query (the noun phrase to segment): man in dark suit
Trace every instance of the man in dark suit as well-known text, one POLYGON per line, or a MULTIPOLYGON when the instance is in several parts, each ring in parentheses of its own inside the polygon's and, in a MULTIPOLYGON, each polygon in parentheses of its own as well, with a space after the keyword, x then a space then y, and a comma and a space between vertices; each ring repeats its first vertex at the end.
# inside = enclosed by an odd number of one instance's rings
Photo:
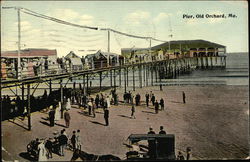
POLYGON ((108 121, 109 117, 109 111, 106 107, 104 110, 104 117, 106 125, 107 127, 109 124, 109 119, 108 121))
POLYGON ((54 123, 55 117, 55 110, 53 109, 49 112, 49 116, 50 126, 54 126, 55 122, 54 123))
POLYGON ((70 119, 70 115, 67 109, 66 112, 64 114, 65 123, 67 128, 69 127, 70 121, 71 117, 70 119))
MULTIPOLYGON (((148 146, 149 150, 148 148, 148 154, 150 158, 150 159, 154 159, 156 156, 156 141, 154 140, 148 140, 148 146)), ((149 130, 148 134, 154 134, 156 133, 152 130, 154 129, 150 127, 149 130)))

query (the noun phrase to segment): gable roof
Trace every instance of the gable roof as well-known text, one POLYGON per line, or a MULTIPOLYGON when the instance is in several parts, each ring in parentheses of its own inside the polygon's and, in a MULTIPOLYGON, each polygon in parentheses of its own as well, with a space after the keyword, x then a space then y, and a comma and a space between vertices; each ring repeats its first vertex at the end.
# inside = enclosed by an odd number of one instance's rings
POLYGON ((159 45, 157 45, 151 48, 154 50, 167 49, 169 49, 169 42, 170 42, 170 48, 173 49, 179 49, 181 45, 182 48, 207 48, 211 47, 218 48, 225 48, 226 46, 212 42, 200 39, 198 40, 181 40, 171 41, 163 43, 159 45))
MULTIPOLYGON (((46 49, 42 49, 28 48, 30 49, 25 49, 20 51, 20 57, 23 58, 41 57, 52 56, 57 56, 57 52, 56 49, 52 50, 46 49)), ((17 58, 18 56, 18 52, 17 50, 15 51, 5 51, 1 52, 1 57, 13 58, 17 58)))
POLYGON ((81 58, 77 55, 72 51, 69 51, 71 52, 64 57, 67 58, 81 58))

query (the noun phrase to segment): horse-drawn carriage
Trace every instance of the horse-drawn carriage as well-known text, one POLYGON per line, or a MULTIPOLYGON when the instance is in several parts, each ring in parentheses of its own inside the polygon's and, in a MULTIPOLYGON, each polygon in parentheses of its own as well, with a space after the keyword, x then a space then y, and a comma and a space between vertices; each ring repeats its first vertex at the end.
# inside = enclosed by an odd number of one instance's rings
POLYGON ((175 152, 175 136, 172 134, 131 134, 128 138, 130 142, 130 151, 126 153, 127 160, 131 161, 136 160, 136 161, 155 160, 159 161, 164 160, 174 160, 176 159, 175 152), (139 141, 140 142, 142 143, 140 145, 139 141))

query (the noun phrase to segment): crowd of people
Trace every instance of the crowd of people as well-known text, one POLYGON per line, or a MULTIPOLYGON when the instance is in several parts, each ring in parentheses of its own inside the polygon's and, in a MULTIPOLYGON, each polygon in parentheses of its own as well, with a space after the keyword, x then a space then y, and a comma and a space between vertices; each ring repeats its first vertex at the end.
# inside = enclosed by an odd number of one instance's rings
POLYGON ((68 135, 67 134, 65 129, 62 129, 60 132, 56 131, 52 134, 54 134, 54 137, 52 137, 41 139, 37 139, 31 142, 32 148, 33 149, 38 151, 37 160, 40 161, 46 161, 51 158, 53 158, 53 154, 56 154, 60 156, 65 156, 65 149, 69 149, 74 151, 76 149, 81 150, 81 145, 82 147, 81 141, 81 137, 79 128, 77 131, 75 129, 72 133, 71 137, 68 135))
MULTIPOLYGON (((71 88, 63 88, 63 100, 61 103, 61 94, 60 90, 53 91, 48 95, 46 89, 43 95, 38 97, 30 96, 30 102, 31 112, 47 109, 48 113, 49 124, 52 128, 55 124, 55 122, 63 118, 65 121, 65 127, 68 128, 70 127, 70 122, 71 118, 70 111, 72 105, 76 105, 84 111, 87 111, 88 116, 96 117, 96 109, 102 108, 106 127, 109 126, 109 111, 111 104, 115 105, 119 105, 120 101, 119 102, 119 97, 115 90, 113 90, 108 94, 99 93, 94 95, 86 94, 83 90, 79 89, 71 88)), ((49 138, 45 140, 37 140, 37 148, 39 151, 39 157, 40 161, 44 161, 44 159, 52 158, 52 153, 57 153, 61 156, 64 156, 64 151, 66 147, 70 148, 73 150, 77 149, 81 150, 80 130, 74 131, 73 130, 71 138, 66 134, 66 130, 64 129, 53 138, 49 138)), ((14 119, 19 116, 24 120, 27 115, 27 100, 21 100, 19 96, 12 99, 8 96, 3 96, 2 101, 2 108, 9 111, 2 111, 5 119, 14 119)), ((142 98, 140 93, 134 94, 129 91, 124 93, 123 98, 125 104, 131 105, 131 119, 136 119, 135 115, 136 107, 142 105, 142 98)), ((150 93, 146 92, 145 97, 146 107, 154 106, 155 114, 157 114, 159 110, 164 110, 164 99, 160 97, 159 102, 156 97, 151 90, 150 93)), ((149 154, 153 158, 155 155, 154 151, 150 151, 151 150, 155 150, 155 145, 149 142, 149 154)), ((159 134, 166 134, 166 132, 161 125, 159 134)), ((181 152, 178 153, 178 157, 181 161, 183 158, 181 152)), ((151 127, 148 134, 156 134, 151 127)), ((185 103, 185 94, 183 91, 183 103, 185 103)), ((159 143, 158 147, 164 146, 159 143)))

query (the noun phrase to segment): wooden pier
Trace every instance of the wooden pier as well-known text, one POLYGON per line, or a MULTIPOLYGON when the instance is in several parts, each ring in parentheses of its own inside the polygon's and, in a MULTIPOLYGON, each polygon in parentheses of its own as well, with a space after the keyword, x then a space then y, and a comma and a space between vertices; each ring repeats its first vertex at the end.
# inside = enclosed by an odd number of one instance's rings
MULTIPOLYGON (((26 98, 28 101, 27 110, 30 112, 30 95, 33 95, 37 88, 38 90, 40 84, 45 84, 47 88, 43 89, 49 89, 49 92, 52 92, 53 86, 55 83, 59 84, 61 103, 63 100, 63 90, 69 83, 69 81, 75 78, 81 78, 82 82, 81 85, 84 90, 85 95, 90 93, 90 88, 92 85, 93 78, 97 78, 99 82, 99 91, 102 91, 102 82, 104 78, 109 78, 110 84, 110 88, 116 89, 116 87, 123 87, 125 92, 128 91, 128 87, 132 87, 133 91, 135 91, 136 87, 140 88, 144 86, 150 86, 159 85, 162 79, 172 78, 176 78, 180 75, 190 73, 196 69, 203 69, 226 68, 226 56, 217 56, 209 57, 205 57, 189 57, 170 59, 163 60, 150 62, 144 62, 131 64, 127 64, 120 66, 112 66, 98 69, 74 71, 65 73, 48 75, 46 76, 40 76, 29 78, 21 79, 5 80, 1 80, 1 89, 8 88, 16 95, 14 90, 10 89, 14 87, 21 89, 21 97, 22 99, 26 98), (66 80, 66 83, 63 83, 63 80, 66 80), (136 80, 139 85, 136 86, 136 80), (25 89, 27 95, 25 97, 25 89), (132 74, 132 76, 129 76, 129 73, 132 74), (33 92, 30 90, 33 89, 33 92), (130 81, 132 78, 132 82, 130 81)), ((30 113, 29 113, 28 120, 29 118, 28 126, 28 130, 31 130, 30 117, 31 119, 30 113)))

